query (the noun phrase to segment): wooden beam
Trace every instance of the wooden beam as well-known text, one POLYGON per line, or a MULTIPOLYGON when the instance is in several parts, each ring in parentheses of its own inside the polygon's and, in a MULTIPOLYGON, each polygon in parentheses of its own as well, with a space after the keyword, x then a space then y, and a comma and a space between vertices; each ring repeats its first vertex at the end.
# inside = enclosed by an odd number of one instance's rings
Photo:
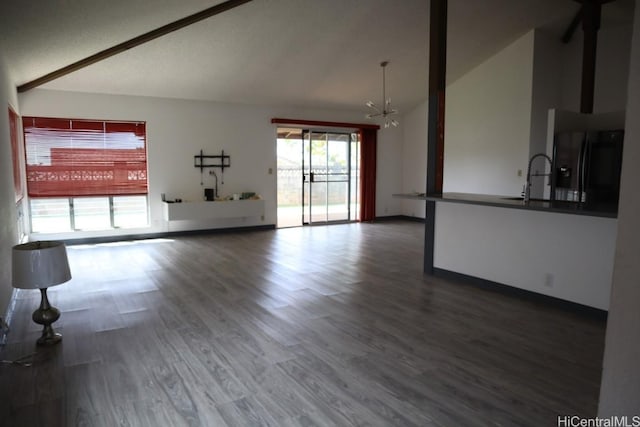
POLYGON ((21 85, 17 87, 18 92, 24 92, 49 82, 83 68, 123 52, 180 29, 211 17, 244 4, 253 0, 229 0, 158 28, 95 54, 21 85))
POLYGON ((572 38, 574 33, 578 26, 582 21, 582 6, 576 13, 572 21, 565 31, 561 39, 564 44, 566 44, 570 42, 572 38))
MULTIPOLYGON (((443 184, 444 136, 445 112, 446 66, 447 26, 447 11, 448 5, 447 0, 431 0, 430 13, 430 20, 429 73, 428 126, 426 192, 431 195, 436 194, 442 194, 443 184)), ((424 273, 434 275, 434 257, 435 201, 426 201, 424 249, 424 273)))
POLYGON ((429 76, 428 146, 427 181, 427 194, 441 194, 443 186, 444 131, 445 109, 446 69, 447 13, 447 0, 431 0, 430 21, 429 76))
POLYGON ((615 1, 616 0, 574 0, 582 5, 579 13, 571 24, 572 27, 579 15, 582 21, 582 26, 584 35, 583 46, 582 71, 581 91, 580 112, 589 114, 593 112, 595 84, 597 44, 597 36, 600 26, 602 5, 615 1))
POLYGON ((595 84, 597 43, 597 34, 600 27, 601 9, 601 2, 598 0, 585 0, 582 5, 582 24, 584 36, 582 70, 581 93, 581 101, 580 112, 589 114, 593 112, 595 84))

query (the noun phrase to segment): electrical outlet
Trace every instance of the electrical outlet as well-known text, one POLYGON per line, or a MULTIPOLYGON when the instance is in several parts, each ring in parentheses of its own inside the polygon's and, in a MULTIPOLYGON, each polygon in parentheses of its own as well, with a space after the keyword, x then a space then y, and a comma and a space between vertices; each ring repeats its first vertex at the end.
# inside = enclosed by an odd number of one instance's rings
POLYGON ((518 169, 517 171, 517 175, 518 177, 522 177, 523 173, 522 169, 518 169))
POLYGON ((269 175, 273 174, 273 169, 272 168, 268 168, 268 174, 271 174, 269 175))
POLYGON ((546 273, 544 277, 544 286, 547 287, 552 288, 554 285, 554 278, 553 274, 549 273, 546 273))
POLYGON ((261 215, 261 219, 263 222, 265 218, 264 215, 261 215))

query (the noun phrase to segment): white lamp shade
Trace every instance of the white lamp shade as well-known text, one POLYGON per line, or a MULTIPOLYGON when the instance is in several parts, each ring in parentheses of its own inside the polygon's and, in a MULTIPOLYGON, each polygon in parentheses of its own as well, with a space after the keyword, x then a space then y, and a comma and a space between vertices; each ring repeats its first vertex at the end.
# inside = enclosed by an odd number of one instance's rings
POLYGON ((27 289, 46 288, 52 286, 61 284, 70 280, 71 275, 65 246, 63 242, 51 241, 37 241, 14 246, 12 252, 12 283, 15 288, 27 289))

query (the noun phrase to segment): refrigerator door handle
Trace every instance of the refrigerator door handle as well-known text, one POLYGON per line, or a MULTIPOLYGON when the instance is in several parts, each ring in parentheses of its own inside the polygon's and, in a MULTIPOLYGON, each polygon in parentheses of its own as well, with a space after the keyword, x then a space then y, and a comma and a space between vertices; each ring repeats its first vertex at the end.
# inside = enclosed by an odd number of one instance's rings
POLYGON ((585 196, 586 188, 586 166, 587 158, 588 146, 590 142, 588 139, 588 135, 585 135, 585 138, 581 146, 579 157, 579 167, 578 165, 579 172, 578 193, 578 197, 577 201, 580 202, 586 201, 586 194, 585 196))

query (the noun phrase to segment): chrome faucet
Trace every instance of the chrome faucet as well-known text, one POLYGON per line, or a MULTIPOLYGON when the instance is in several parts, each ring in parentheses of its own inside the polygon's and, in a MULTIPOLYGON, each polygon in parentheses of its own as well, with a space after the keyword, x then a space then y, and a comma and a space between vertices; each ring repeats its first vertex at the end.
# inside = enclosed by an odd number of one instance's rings
POLYGON ((548 176, 551 178, 551 176, 553 165, 552 159, 544 153, 537 153, 532 156, 529 161, 527 170, 525 190, 524 193, 524 203, 528 203, 530 201, 531 185, 531 176, 548 176), (548 174, 542 173, 537 173, 533 175, 531 174, 531 170, 532 162, 538 157, 543 157, 547 159, 550 165, 550 171, 548 174))

